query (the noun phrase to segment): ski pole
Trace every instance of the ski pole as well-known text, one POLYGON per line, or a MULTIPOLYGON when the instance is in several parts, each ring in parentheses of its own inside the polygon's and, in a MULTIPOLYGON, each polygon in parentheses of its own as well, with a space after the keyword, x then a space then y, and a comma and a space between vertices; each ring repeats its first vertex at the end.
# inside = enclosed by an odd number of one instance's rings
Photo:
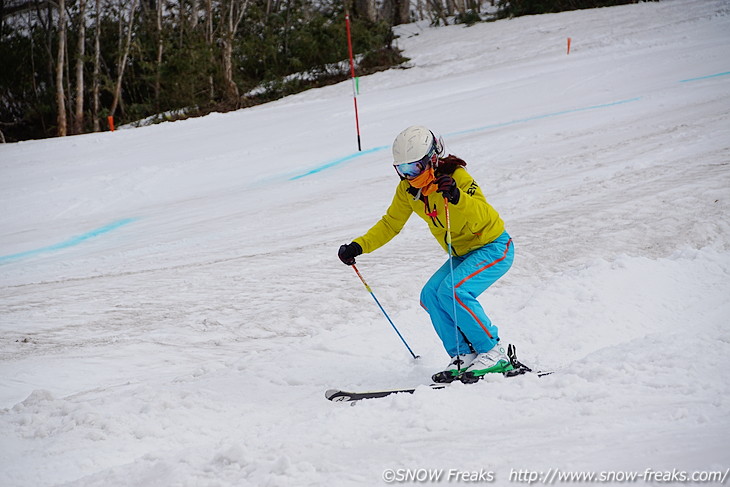
POLYGON ((414 354, 414 353, 401 334, 391 319, 388 315, 375 295, 370 287, 366 282, 361 274, 355 265, 353 263, 352 267, 364 285, 366 289, 374 299, 378 306, 385 316, 395 331, 414 359, 420 358, 421 357, 414 354))
POLYGON ((447 235, 446 236, 446 240, 448 248, 451 281, 453 304, 453 316, 455 328, 455 340, 457 344, 457 355, 460 355, 460 350, 458 349, 459 339, 458 335, 459 331, 457 315, 457 307, 456 305, 457 301, 455 289, 454 277, 453 256, 451 232, 451 229, 449 213, 449 202, 447 197, 444 197, 444 210, 445 214, 447 235))

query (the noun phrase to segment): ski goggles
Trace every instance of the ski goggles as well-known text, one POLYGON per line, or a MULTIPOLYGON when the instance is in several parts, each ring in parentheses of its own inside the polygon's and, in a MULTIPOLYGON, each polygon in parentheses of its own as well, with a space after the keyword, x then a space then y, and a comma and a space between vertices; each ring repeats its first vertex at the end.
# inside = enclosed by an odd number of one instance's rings
POLYGON ((399 164, 394 164, 394 168, 400 177, 410 180, 415 178, 424 172, 428 168, 431 163, 435 163, 439 157, 435 143, 431 150, 420 160, 412 162, 399 164))

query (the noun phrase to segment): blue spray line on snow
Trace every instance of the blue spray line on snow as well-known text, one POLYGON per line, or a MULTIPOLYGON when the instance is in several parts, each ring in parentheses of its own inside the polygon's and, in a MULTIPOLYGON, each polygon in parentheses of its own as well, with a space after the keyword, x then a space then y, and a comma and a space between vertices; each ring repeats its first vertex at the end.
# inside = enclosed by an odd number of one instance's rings
POLYGON ((110 232, 137 220, 137 218, 126 218, 112 223, 83 234, 71 238, 65 241, 44 247, 18 253, 0 256, 0 264, 19 259, 57 251, 77 245, 91 239, 110 232))
POLYGON ((343 163, 365 155, 381 151, 387 149, 389 146, 382 146, 355 153, 353 153, 318 166, 308 171, 289 178, 291 181, 300 179, 320 172, 343 163))
MULTIPOLYGON (((461 131, 453 132, 444 134, 445 137, 456 136, 498 128, 538 120, 591 110, 606 108, 638 101, 642 98, 640 97, 604 104, 567 110, 514 120, 507 122, 498 123, 461 131)), ((323 171, 337 166, 362 156, 382 151, 390 148, 390 146, 379 146, 365 151, 353 153, 348 155, 328 162, 305 172, 289 178, 291 181, 300 179, 323 171)))
MULTIPOLYGON (((137 220, 135 217, 121 220, 53 245, 18 253, 0 256, 0 264, 23 258, 52 252, 74 246, 96 237, 103 235, 137 220)), ((641 100, 642 96, 629 99, 603 104, 561 111, 499 123, 483 126, 471 129, 448 133, 443 135, 450 137, 478 132, 523 123, 587 111, 617 106, 641 100)), ((355 153, 330 161, 305 172, 288 178, 292 181, 307 177, 337 166, 365 155, 379 152, 388 149, 390 146, 380 146, 355 153)), ((681 83, 691 82, 730 75, 730 71, 682 80, 681 83)))
MULTIPOLYGON (((567 110, 513 120, 511 121, 487 125, 475 128, 443 134, 446 137, 462 135, 529 122, 539 120, 587 111, 612 107, 642 100, 642 96, 614 102, 567 110)), ((389 148, 389 146, 381 146, 364 151, 350 154, 318 166, 313 169, 289 178, 289 180, 297 180, 326 170, 357 158, 364 155, 378 152, 389 148)), ((730 75, 730 71, 688 79, 680 80, 679 83, 685 83, 730 75)))
POLYGON ((730 71, 726 72, 724 72, 693 78, 688 79, 680 80, 680 83, 684 83, 691 82, 708 79, 717 77, 726 76, 730 75, 730 71))
POLYGON ((488 130, 538 120, 587 111, 611 107, 634 102, 640 100, 642 97, 633 98, 604 104, 578 108, 519 119, 507 122, 498 123, 470 129, 445 134, 445 137, 461 135, 488 130))

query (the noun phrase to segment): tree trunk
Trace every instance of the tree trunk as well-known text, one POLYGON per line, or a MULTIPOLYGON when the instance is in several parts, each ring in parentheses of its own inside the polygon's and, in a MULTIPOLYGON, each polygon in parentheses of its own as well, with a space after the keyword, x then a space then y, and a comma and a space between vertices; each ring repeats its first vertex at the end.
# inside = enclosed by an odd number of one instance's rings
POLYGON ((446 0, 446 11, 448 16, 453 16, 455 12, 455 4, 454 0, 446 0))
POLYGON ((186 36, 185 7, 184 6, 185 0, 179 0, 178 7, 178 20, 179 32, 178 45, 181 50, 184 45, 184 40, 186 36))
POLYGON ((237 31, 245 13, 249 0, 229 0, 227 19, 226 32, 224 33, 222 41, 223 45, 223 58, 224 78, 226 89, 226 97, 229 102, 233 102, 237 108, 240 102, 239 90, 233 78, 233 63, 232 59, 233 45, 237 31))
POLYGON ((379 18, 392 26, 410 23, 410 0, 383 0, 381 4, 379 18))
POLYGON ((101 131, 99 118, 100 116, 100 59, 100 27, 101 23, 100 14, 100 5, 102 0, 96 0, 95 5, 95 19, 96 21, 94 37, 94 63, 92 85, 92 107, 93 129, 94 133, 101 131))
POLYGON ((466 1, 464 0, 455 0, 455 2, 454 2, 456 10, 459 14, 463 15, 465 14, 467 10, 466 1))
POLYGON ((375 0, 355 0, 355 13, 357 17, 366 20, 373 22, 377 21, 377 10, 375 0))
POLYGON ((406 24, 410 22, 410 0, 396 0, 395 5, 395 16, 393 24, 395 25, 406 24))
POLYGON ((191 21, 191 28, 192 30, 196 30, 199 20, 199 0, 192 0, 191 7, 191 14, 192 18, 191 21))
POLYGON ((130 10, 129 23, 127 31, 126 41, 121 59, 119 63, 117 79, 115 86, 114 96, 110 110, 110 115, 114 115, 117 108, 120 102, 122 83, 124 73, 131 46, 131 42, 135 12, 137 4, 137 0, 132 0, 132 5, 130 10))
POLYGON ((71 57, 69 51, 68 26, 73 24, 73 20, 67 16, 67 33, 66 38, 64 60, 65 58, 64 75, 64 83, 65 97, 67 108, 67 134, 73 134, 74 120, 73 101, 74 99, 71 88, 72 73, 71 66, 71 57))
POLYGON ((233 78, 232 49, 232 39, 227 35, 223 40, 223 71, 226 88, 226 98, 231 102, 237 102, 239 95, 239 90, 233 78))
POLYGON ((379 9, 378 18, 384 21, 390 25, 394 25, 395 15, 395 6, 394 4, 395 0, 382 0, 379 9))
POLYGON ((432 8, 432 13, 434 18, 433 23, 438 25, 438 19, 443 22, 443 25, 449 25, 448 22, 447 15, 443 6, 440 0, 429 0, 432 8))
POLYGON ((163 52, 162 12, 162 0, 157 0, 156 9, 156 26, 158 39, 157 40, 156 74, 154 91, 155 97, 155 105, 158 113, 160 109, 161 75, 163 52))
MULTIPOLYGON (((206 25, 205 30, 206 42, 208 46, 208 51, 209 57, 208 61, 210 65, 214 64, 213 45, 213 15, 212 0, 206 0, 206 25)), ((215 99, 215 94, 214 79, 212 74, 208 75, 209 91, 209 100, 212 104, 215 99)))
POLYGON ((59 0, 58 4, 59 8, 58 23, 59 34, 56 69, 55 75, 57 114, 57 136, 67 136, 67 125, 65 101, 64 86, 64 71, 66 43, 66 27, 65 0, 59 0))
POLYGON ((84 72, 85 44, 86 4, 86 0, 79 0, 78 43, 76 65, 76 86, 74 128, 74 133, 79 134, 83 132, 84 122, 84 72))

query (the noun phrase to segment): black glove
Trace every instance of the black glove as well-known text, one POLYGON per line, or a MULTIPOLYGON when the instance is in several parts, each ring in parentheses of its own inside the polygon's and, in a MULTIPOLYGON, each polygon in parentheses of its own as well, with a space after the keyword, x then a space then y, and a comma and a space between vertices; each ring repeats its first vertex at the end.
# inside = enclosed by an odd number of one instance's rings
POLYGON ((457 204, 460 198, 460 191, 456 184, 455 180, 449 175, 440 175, 436 180, 438 187, 437 191, 443 194, 444 197, 448 199, 449 202, 453 204, 457 204))
POLYGON ((360 245, 355 242, 349 244, 341 245, 338 252, 338 256, 343 263, 347 265, 354 265, 356 262, 354 258, 362 254, 362 249, 360 245))

